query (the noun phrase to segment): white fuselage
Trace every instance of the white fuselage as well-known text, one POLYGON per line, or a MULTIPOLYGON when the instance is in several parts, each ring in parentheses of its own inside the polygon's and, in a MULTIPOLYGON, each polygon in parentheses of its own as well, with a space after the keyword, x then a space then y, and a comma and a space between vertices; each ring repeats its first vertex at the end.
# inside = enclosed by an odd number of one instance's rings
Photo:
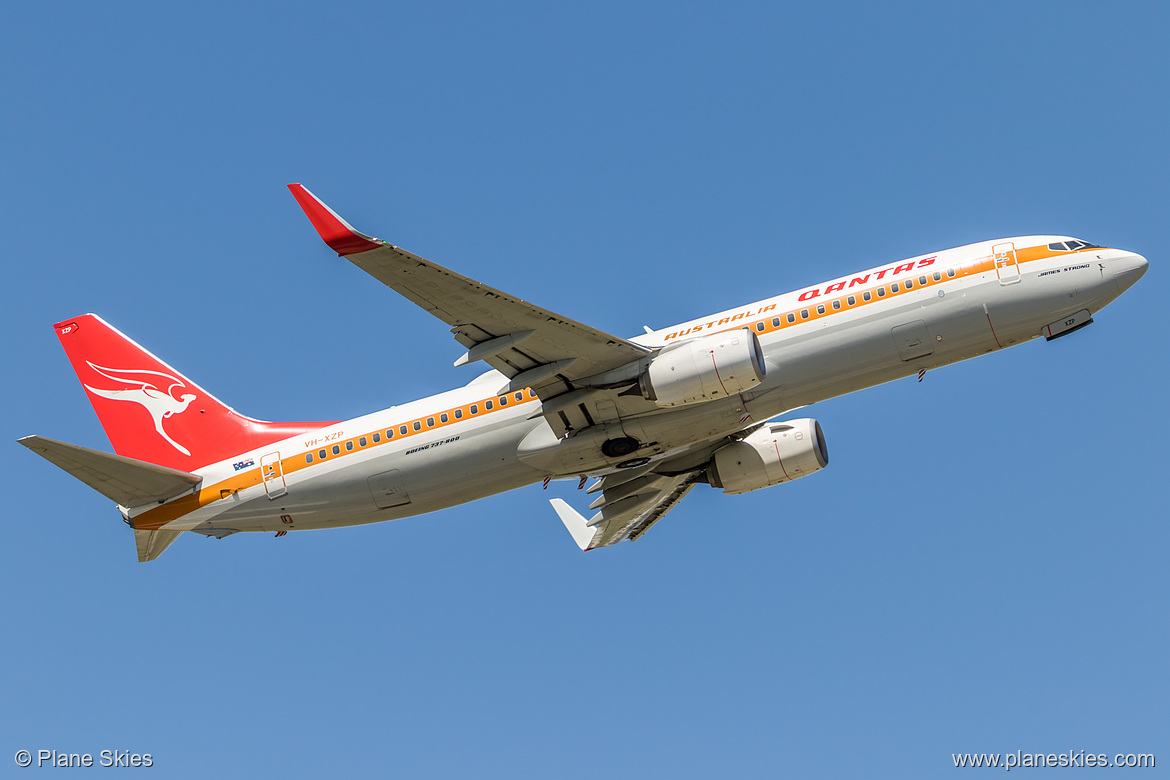
MULTIPOLYGON (((985 242, 913 258, 643 335, 631 341, 655 348, 700 334, 749 327, 758 335, 768 369, 764 381, 749 392, 724 399, 660 410, 641 399, 627 407, 617 398, 619 417, 621 431, 651 445, 641 454, 658 460, 704 439, 729 435, 786 411, 1034 339, 1047 327, 1086 310, 1093 315, 1131 285, 1134 254, 1115 249, 1091 248, 1073 252, 1050 251, 1046 246, 1065 237, 1038 236, 985 242)), ((217 535, 240 531, 273 531, 333 527, 383 521, 441 509, 553 477, 606 473, 617 467, 584 435, 557 440, 540 412, 542 403, 529 391, 502 393, 509 380, 492 370, 469 385, 292 438, 199 470, 204 480, 194 494, 126 514, 136 527, 188 530, 217 535)))

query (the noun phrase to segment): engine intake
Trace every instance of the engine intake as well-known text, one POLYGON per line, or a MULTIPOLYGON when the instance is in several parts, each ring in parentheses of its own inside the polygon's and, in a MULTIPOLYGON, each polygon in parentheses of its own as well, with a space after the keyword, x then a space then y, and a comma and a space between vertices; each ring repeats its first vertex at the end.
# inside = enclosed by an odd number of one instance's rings
POLYGON ((818 422, 810 417, 796 420, 768 424, 741 440, 728 445, 716 451, 708 472, 709 481, 715 487, 722 488, 726 494, 740 494, 794 480, 820 470, 828 465, 828 452, 822 430, 818 422))
POLYGON ((652 361, 639 380, 639 387, 643 396, 660 406, 669 407, 724 398, 743 392, 760 383, 766 372, 763 354, 756 333, 743 329, 717 333, 684 341, 663 349, 652 361))

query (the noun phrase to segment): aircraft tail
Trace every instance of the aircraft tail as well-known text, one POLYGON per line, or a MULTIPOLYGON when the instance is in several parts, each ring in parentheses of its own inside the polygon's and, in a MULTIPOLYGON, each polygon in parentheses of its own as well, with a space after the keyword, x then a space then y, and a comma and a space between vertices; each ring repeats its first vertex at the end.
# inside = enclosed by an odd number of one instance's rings
POLYGON ((326 422, 268 423, 242 416, 92 313, 55 324, 56 332, 117 455, 185 472, 189 472, 276 441, 330 424, 326 422))
POLYGON ((134 533, 139 562, 148 562, 154 560, 184 532, 165 530, 147 530, 135 529, 134 533))

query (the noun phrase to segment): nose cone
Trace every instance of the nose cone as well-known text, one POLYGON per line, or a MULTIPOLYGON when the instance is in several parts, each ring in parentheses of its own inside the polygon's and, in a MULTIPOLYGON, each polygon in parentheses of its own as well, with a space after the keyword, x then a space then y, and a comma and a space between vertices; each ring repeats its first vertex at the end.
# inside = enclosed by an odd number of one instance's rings
POLYGON ((1129 253, 1112 259, 1115 281, 1120 293, 1124 292, 1141 278, 1148 268, 1148 262, 1143 256, 1133 253, 1129 253))

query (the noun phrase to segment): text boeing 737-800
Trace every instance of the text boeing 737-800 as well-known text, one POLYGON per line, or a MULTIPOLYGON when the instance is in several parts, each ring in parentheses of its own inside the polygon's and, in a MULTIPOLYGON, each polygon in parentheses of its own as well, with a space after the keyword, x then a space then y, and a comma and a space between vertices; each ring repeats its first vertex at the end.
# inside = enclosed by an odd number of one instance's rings
POLYGON ((298 183, 289 188, 327 246, 444 322, 466 350, 455 365, 484 361, 491 369, 464 387, 344 422, 268 423, 243 417, 91 313, 54 326, 117 455, 30 435, 19 442, 115 501, 134 533, 140 562, 154 559, 185 530, 217 538, 244 531, 284 532, 370 523, 426 513, 551 478, 596 476, 589 519, 558 498, 550 503, 582 551, 638 538, 701 482, 735 495, 794 480, 826 467, 829 458, 821 426, 813 419, 773 419, 789 410, 1041 337, 1058 338, 1081 328, 1143 275, 1148 263, 1139 255, 1062 236, 1034 236, 999 239, 915 257, 624 340, 503 293, 356 230, 298 183))

